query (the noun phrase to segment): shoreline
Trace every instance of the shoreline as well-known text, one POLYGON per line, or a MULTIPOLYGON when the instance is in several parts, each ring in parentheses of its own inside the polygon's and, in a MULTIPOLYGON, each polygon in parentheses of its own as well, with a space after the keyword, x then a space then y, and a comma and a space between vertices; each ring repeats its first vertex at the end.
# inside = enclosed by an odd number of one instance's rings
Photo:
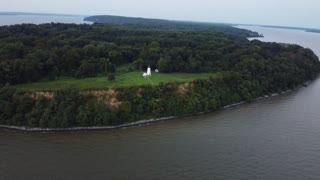
POLYGON ((174 120, 182 118, 196 116, 210 113, 218 111, 227 109, 245 104, 255 101, 257 101, 286 94, 297 90, 304 86, 305 84, 309 84, 309 82, 307 82, 293 90, 289 90, 281 92, 282 93, 274 93, 270 95, 266 95, 255 99, 251 101, 243 101, 225 106, 216 110, 207 112, 202 112, 194 114, 176 117, 175 116, 156 118, 154 118, 146 120, 142 120, 130 123, 128 123, 116 126, 103 126, 81 127, 59 128, 33 128, 14 126, 4 125, 0 125, 0 129, 4 129, 20 131, 27 132, 56 132, 77 131, 84 131, 111 130, 122 129, 141 126, 164 121, 174 120))

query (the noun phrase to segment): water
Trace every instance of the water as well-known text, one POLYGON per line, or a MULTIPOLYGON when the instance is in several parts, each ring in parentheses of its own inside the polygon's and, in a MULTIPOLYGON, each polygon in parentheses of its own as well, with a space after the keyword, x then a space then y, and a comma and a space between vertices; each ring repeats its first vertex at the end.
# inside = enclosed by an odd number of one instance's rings
POLYGON ((90 22, 87 22, 83 21, 84 17, 85 16, 47 16, 27 15, 0 15, 0 26, 7 25, 11 25, 27 23, 35 24, 52 23, 50 22, 61 23, 70 23, 81 24, 85 23, 90 24, 90 22))
POLYGON ((274 28, 267 28, 255 26, 236 26, 239 28, 248 29, 254 31, 259 32, 259 34, 262 34, 266 37, 262 38, 250 38, 253 39, 257 39, 262 41, 271 42, 279 42, 293 44, 298 44, 304 47, 312 49, 319 57, 320 53, 320 33, 313 33, 307 32, 303 30, 293 30, 274 28))
MULTIPOLYGON (((110 131, 95 131, 52 133, 27 133, 5 130, 0 130, 0 179, 214 179, 320 179, 320 110, 320 78, 307 87, 300 89, 292 93, 251 103, 205 115, 158 123, 140 127, 110 131)), ((289 30, 281 30, 298 34, 292 38, 303 41, 307 38, 301 32, 289 30)), ((265 34, 268 40, 267 32, 273 33, 279 29, 259 28, 259 32, 265 34)), ((316 42, 320 34, 309 34, 314 40, 309 44, 317 44, 320 48, 320 41, 316 42)))

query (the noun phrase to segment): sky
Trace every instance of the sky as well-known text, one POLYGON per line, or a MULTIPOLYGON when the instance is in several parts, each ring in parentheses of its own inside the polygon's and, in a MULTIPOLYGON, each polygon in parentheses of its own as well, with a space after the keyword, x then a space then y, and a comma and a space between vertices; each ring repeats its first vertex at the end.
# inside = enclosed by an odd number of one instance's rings
POLYGON ((252 24, 291 26, 299 27, 320 28, 320 12, 318 9, 320 6, 320 0, 0 0, 0 11, 13 12, 32 12, 55 13, 71 14, 92 15, 114 15, 138 17, 178 20, 186 20, 208 22, 222 22, 229 23, 252 24))

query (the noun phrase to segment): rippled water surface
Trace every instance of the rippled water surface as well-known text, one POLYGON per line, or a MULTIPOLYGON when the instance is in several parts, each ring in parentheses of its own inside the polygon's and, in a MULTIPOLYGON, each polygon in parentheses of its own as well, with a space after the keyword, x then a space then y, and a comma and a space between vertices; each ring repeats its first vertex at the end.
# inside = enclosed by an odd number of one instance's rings
MULTIPOLYGON (((27 133, 5 130, 0 130, 0 179, 139 179, 276 179, 319 179, 320 175, 320 78, 308 86, 288 94, 251 103, 205 115, 158 123, 140 127, 110 131, 96 131, 49 133, 27 133)), ((304 39, 300 32, 294 38, 304 39)), ((260 28, 265 31, 274 31, 274 29, 266 28, 260 28)), ((284 30, 293 34, 292 30, 284 30)), ((311 34, 318 38, 319 34, 311 34)))

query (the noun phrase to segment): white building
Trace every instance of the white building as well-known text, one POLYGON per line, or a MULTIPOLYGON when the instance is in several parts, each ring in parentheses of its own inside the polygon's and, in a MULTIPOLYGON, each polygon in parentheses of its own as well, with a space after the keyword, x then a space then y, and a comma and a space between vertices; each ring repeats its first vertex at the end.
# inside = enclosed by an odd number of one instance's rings
POLYGON ((149 76, 153 75, 151 73, 151 68, 149 66, 147 70, 147 75, 149 76))
POLYGON ((147 71, 146 73, 143 73, 143 77, 146 78, 152 75, 151 70, 150 66, 149 68, 148 66, 147 71))

